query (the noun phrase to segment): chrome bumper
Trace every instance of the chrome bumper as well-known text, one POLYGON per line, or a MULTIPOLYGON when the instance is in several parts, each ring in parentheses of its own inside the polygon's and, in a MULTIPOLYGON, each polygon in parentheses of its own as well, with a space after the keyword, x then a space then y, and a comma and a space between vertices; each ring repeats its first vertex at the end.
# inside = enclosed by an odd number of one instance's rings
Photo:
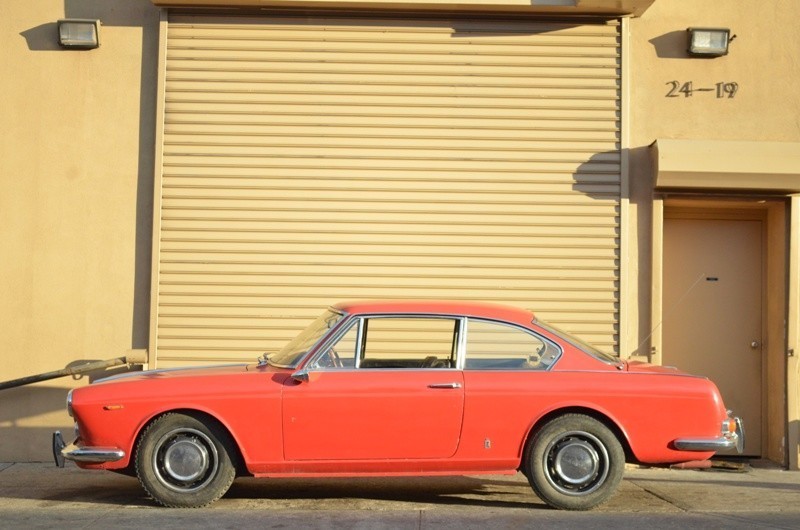
MULTIPOLYGON (((745 439, 743 423, 739 417, 729 418, 735 422, 735 429, 732 431, 729 429, 724 428, 719 438, 690 438, 678 439, 673 442, 675 447, 680 450, 693 451, 718 451, 736 448, 737 452, 741 454, 743 452, 745 439)), ((727 424, 727 421, 722 424, 727 424)))
POLYGON ((110 447, 80 447, 73 443, 67 446, 64 442, 60 432, 57 431, 53 433, 52 443, 54 460, 58 467, 64 467, 65 458, 77 462, 90 463, 116 462, 125 456, 125 452, 121 449, 110 447))

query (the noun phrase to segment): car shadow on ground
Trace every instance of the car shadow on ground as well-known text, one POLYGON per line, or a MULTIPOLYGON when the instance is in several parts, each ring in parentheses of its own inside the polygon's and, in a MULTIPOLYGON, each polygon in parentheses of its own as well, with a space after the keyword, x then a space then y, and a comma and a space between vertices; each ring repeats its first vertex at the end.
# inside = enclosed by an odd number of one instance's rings
MULTIPOLYGON (((448 507, 549 509, 533 492, 523 476, 519 474, 514 476, 398 477, 339 478, 237 478, 225 496, 214 504, 212 508, 236 508, 240 507, 274 509, 320 510, 356 509, 361 510, 423 509, 427 507, 448 507)), ((115 505, 129 507, 153 507, 158 505, 144 492, 136 478, 110 472, 81 470, 70 464, 65 469, 16 464, 0 473, 0 506, 5 498, 32 501, 36 506, 45 508, 56 505, 82 507, 88 504, 115 505)))
POLYGON ((336 504, 357 505, 359 509, 380 508, 392 509, 392 504, 442 506, 460 506, 505 508, 548 509, 535 495, 525 480, 510 480, 484 479, 477 477, 379 477, 381 478, 285 479, 263 479, 241 478, 234 483, 225 498, 230 500, 267 501, 271 504, 302 505, 303 509, 315 507, 322 509, 332 509, 336 504))

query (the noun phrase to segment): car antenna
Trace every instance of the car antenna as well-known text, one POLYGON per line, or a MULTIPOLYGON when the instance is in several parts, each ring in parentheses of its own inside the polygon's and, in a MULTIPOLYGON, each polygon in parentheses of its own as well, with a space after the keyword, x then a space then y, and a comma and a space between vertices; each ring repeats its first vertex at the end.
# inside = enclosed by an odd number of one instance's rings
POLYGON ((650 332, 637 347, 634 352, 638 351, 654 334, 659 327, 661 327, 665 320, 674 313, 674 312, 695 287, 697 286, 706 275, 705 273, 701 273, 697 278, 673 305, 668 311, 662 313, 662 319, 654 326, 650 332))

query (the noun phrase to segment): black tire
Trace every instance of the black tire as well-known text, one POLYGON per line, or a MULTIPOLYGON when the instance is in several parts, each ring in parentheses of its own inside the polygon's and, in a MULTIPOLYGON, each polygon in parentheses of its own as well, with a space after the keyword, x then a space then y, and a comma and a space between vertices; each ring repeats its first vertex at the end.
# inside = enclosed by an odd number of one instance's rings
POLYGON ((143 488, 158 503, 167 507, 200 507, 208 505, 225 494, 235 478, 234 445, 228 433, 215 422, 183 414, 171 413, 160 417, 148 426, 142 435, 136 449, 135 467, 137 476, 143 488))
POLYGON ((566 414, 550 421, 537 431, 527 444, 523 464, 523 471, 535 493, 545 502, 552 507, 569 510, 587 510, 602 504, 614 494, 624 473, 625 455, 619 440, 603 423, 591 417, 579 414, 566 414))

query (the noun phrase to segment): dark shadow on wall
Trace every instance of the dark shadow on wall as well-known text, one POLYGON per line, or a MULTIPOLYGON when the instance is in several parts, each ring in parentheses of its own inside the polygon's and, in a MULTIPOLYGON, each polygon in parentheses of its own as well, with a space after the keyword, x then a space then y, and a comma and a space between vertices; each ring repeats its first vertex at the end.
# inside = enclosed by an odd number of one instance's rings
POLYGON ((653 245, 654 168, 649 145, 627 150, 629 181, 629 201, 633 208, 630 221, 637 225, 636 242, 636 254, 629 255, 632 261, 638 262, 638 277, 630 277, 631 286, 635 285, 638 293, 638 329, 631 329, 631 333, 636 333, 636 349, 628 354, 651 358, 651 341, 654 329, 657 324, 652 322, 652 288, 654 279, 652 273, 653 245))
POLYGON ((52 432, 59 429, 67 440, 72 441, 73 431, 73 422, 66 410, 65 400, 68 391, 66 378, 62 387, 34 385, 14 388, 0 391, 0 439, 4 443, 0 451, 7 461, 12 458, 17 461, 52 461, 52 432), (51 422, 36 421, 41 426, 33 427, 29 425, 29 418, 51 414, 51 422))
MULTIPOLYGON (((619 219, 616 230, 616 237, 621 239, 622 227, 622 200, 626 199, 635 207, 631 213, 637 217, 629 219, 630 224, 637 227, 635 248, 630 248, 630 263, 638 263, 638 277, 629 279, 638 296, 631 309, 637 311, 638 328, 629 331, 636 334, 636 342, 644 341, 635 351, 620 351, 625 355, 646 355, 649 351, 649 325, 651 318, 651 304, 650 297, 652 278, 650 263, 652 254, 652 190, 651 165, 647 147, 597 153, 579 165, 573 176, 573 190, 599 201, 617 201, 616 214, 619 219), (627 191, 622 189, 621 183, 622 162, 626 157, 628 161, 629 185, 627 191)), ((621 322, 615 329, 620 345, 627 343, 620 335, 621 322)), ((617 268, 621 273, 621 257, 617 250, 615 262, 617 268)), ((618 276, 615 286, 618 290, 621 284, 618 276)), ((620 311, 618 302, 615 310, 620 311)))
MULTIPOLYGON (((123 364, 118 366, 104 369, 98 369, 86 372, 46 379, 48 386, 44 386, 43 381, 0 390, 0 424, 9 422, 13 424, 18 420, 59 410, 65 409, 65 398, 70 388, 77 386, 71 381, 84 381, 88 384, 116 375, 133 372, 142 371, 142 365, 131 365, 123 364)), ((68 363, 64 368, 78 368, 89 363, 103 361, 100 359, 80 359, 68 363)))
MULTIPOLYGON (((120 32, 106 31, 102 28, 124 27, 141 28, 141 32, 126 32, 141 40, 140 60, 141 64, 139 87, 131 86, 131 93, 138 88, 138 134, 136 141, 118 148, 136 150, 138 161, 135 175, 126 175, 131 179, 136 178, 135 218, 128 221, 135 224, 134 240, 133 301, 130 335, 130 349, 135 350, 147 349, 149 344, 153 202, 159 26, 160 12, 149 0, 64 0, 64 11, 62 16, 53 16, 53 11, 47 11, 47 17, 54 20, 42 20, 40 24, 20 33, 30 51, 70 54, 86 54, 103 53, 103 46, 119 36, 120 32), (100 19, 100 50, 64 50, 58 45, 57 22, 59 18, 100 19)), ((50 436, 53 430, 62 430, 65 439, 72 438, 72 421, 65 411, 65 399, 69 388, 76 386, 75 382, 66 377, 46 383, 14 388, 0 392, 0 438, 3 442, 0 454, 23 461, 30 460, 46 461, 52 458, 50 436), (25 424, 29 419, 47 415, 36 420, 37 428, 25 424)), ((130 370, 126 365, 117 368, 82 376, 89 381, 130 370)), ((125 355, 126 351, 109 352, 109 357, 125 355)), ((112 127, 114 120, 108 120, 112 127)))
POLYGON ((63 384, 64 388, 52 386, 31 385, 4 390, 0 392, 0 423, 9 426, 16 426, 19 420, 60 410, 64 410, 64 424, 71 424, 71 420, 67 415, 65 401, 68 390, 68 379, 64 379, 63 384))
POLYGON ((653 46, 658 58, 687 58, 688 36, 686 30, 678 30, 669 32, 649 40, 653 46))
POLYGON ((27 46, 30 51, 53 51, 62 50, 58 43, 58 32, 57 23, 55 22, 48 22, 21 32, 20 35, 26 40, 27 46))
POLYGON ((134 294, 131 340, 131 349, 148 349, 149 343, 153 207, 155 145, 159 26, 160 10, 154 6, 150 0, 64 0, 65 17, 99 19, 104 26, 136 26, 142 28, 141 69, 139 92, 139 161, 137 175, 135 249, 134 294))
MULTIPOLYGON (((44 384, 40 383, 12 388, 0 391, 0 440, 4 441, 0 453, 7 459, 9 455, 16 460, 33 461, 49 461, 52 457, 51 434, 57 430, 61 431, 65 440, 71 441, 73 436, 73 420, 69 416, 66 409, 66 397, 70 388, 75 386, 74 381, 85 380, 87 384, 113 375, 141 370, 141 365, 123 365, 115 368, 93 371, 78 375, 61 377, 44 384), (32 417, 52 415, 51 423, 36 422, 47 426, 31 427, 27 424, 32 417)), ((65 368, 73 368, 98 359, 82 359, 68 364, 65 368)))
POLYGON ((800 461, 795 461, 796 455, 800 454, 800 420, 792 420, 788 422, 787 436, 788 442, 786 445, 786 454, 784 458, 787 466, 795 465, 795 469, 789 468, 794 471, 800 470, 800 461))
MULTIPOLYGON (((621 236, 620 188, 620 175, 621 159, 619 151, 608 151, 594 154, 587 160, 581 163, 572 175, 573 182, 572 187, 573 191, 579 194, 587 196, 601 203, 615 204, 614 213, 618 221, 614 231, 614 236, 617 243, 617 249, 614 253, 614 260, 615 274, 614 287, 618 292, 620 288, 620 277, 619 273, 621 264, 619 249, 619 240, 621 236)), ((613 329, 615 342, 619 345, 623 342, 620 337, 620 323, 615 323, 613 329)), ((619 316, 620 304, 618 300, 614 305, 614 310, 619 316)), ((610 349, 606 348, 609 353, 613 353, 610 349)))
MULTIPOLYGON (((581 27, 587 20, 577 21, 556 21, 539 18, 513 18, 511 22, 531 22, 535 24, 513 25, 516 31, 504 30, 502 26, 509 20, 509 14, 496 14, 480 13, 480 20, 473 22, 466 22, 462 20, 453 20, 443 21, 444 26, 450 27, 455 31, 449 36, 456 39, 465 38, 479 39, 485 37, 493 37, 516 36, 522 35, 527 36, 545 34, 570 28, 581 27), (493 31, 486 31, 485 22, 496 20, 497 29, 493 31)), ((593 22, 598 21, 594 18, 593 22)))
MULTIPOLYGON (((100 44, 102 50, 104 39, 113 38, 114 34, 104 34, 102 27, 142 27, 141 70, 139 92, 139 124, 138 145, 124 146, 120 148, 138 149, 138 160, 136 202, 135 234, 134 295, 131 331, 131 349, 147 349, 149 341, 153 203, 156 104, 157 92, 159 11, 150 0, 64 0, 64 18, 100 19, 101 23, 100 44)), ((98 53, 94 50, 65 50, 58 45, 57 22, 48 21, 20 33, 31 51, 59 51, 70 54, 98 53)))

